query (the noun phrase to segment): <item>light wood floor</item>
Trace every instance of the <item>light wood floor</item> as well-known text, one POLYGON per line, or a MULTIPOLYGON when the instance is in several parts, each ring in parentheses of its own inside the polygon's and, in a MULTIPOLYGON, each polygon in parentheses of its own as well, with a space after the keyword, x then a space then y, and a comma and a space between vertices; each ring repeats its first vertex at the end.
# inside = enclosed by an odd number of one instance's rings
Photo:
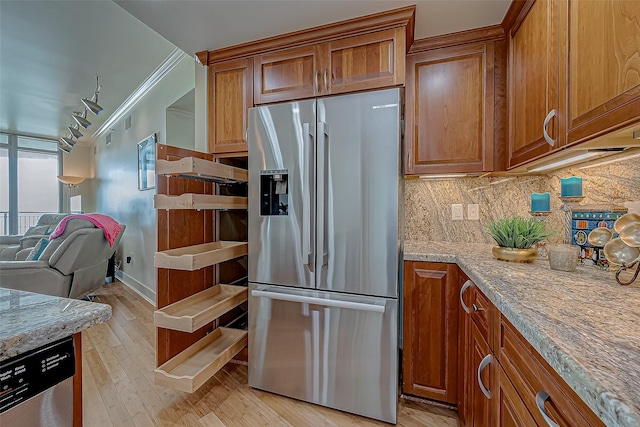
MULTIPOLYGON (((98 427, 119 426, 188 426, 192 427, 277 426, 384 426, 388 424, 275 395, 247 387, 247 366, 230 363, 196 392, 191 395, 155 385, 153 380, 155 331, 153 324, 153 306, 122 284, 117 283, 105 285, 97 294, 100 302, 111 305, 114 314, 110 321, 83 332, 83 371, 84 425, 98 427)), ((455 412, 407 401, 402 398, 399 409, 398 425, 435 427, 458 426, 455 412)))

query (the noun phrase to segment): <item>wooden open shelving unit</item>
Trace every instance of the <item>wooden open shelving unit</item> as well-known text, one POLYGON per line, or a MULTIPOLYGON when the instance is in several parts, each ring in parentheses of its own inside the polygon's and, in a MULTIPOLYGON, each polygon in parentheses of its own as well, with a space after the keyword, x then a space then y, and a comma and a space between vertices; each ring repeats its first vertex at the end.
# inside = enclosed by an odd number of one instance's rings
POLYGON ((222 233, 216 225, 221 222, 217 210, 235 212, 247 209, 246 184, 248 177, 248 170, 217 162, 211 154, 164 145, 157 145, 156 172, 158 176, 157 195, 153 198, 158 214, 158 249, 154 257, 154 264, 158 269, 157 309, 154 314, 154 324, 157 329, 155 383, 186 392, 194 392, 243 349, 248 342, 246 330, 222 327, 246 304, 248 293, 246 286, 221 284, 238 282, 238 274, 229 274, 221 270, 222 265, 232 266, 232 270, 242 270, 246 262, 247 251, 246 232, 240 233, 241 241, 222 240, 230 233, 222 233), (241 186, 241 191, 222 189, 230 187, 241 186))
POLYGON ((247 301, 248 293, 247 287, 243 286, 223 285, 216 285, 212 287, 163 308, 154 312, 154 325, 158 327, 192 333, 223 315, 231 309, 244 302, 247 301))
POLYGON ((241 209, 248 209, 248 201, 246 197, 222 196, 218 195, 188 194, 189 193, 176 196, 159 195, 154 195, 154 207, 157 209, 195 209, 199 210, 206 209, 220 210, 241 209))

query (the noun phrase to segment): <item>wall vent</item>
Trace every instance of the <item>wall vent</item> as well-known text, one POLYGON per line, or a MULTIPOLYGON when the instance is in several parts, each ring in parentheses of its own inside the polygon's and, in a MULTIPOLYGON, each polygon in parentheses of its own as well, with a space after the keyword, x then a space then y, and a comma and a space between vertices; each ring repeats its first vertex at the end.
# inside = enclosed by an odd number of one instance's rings
POLYGON ((106 136, 105 141, 106 139, 106 145, 109 145, 110 144, 112 140, 112 135, 110 131, 106 136))
POLYGON ((125 127, 124 125, 125 131, 131 128, 131 115, 130 115, 125 118, 125 127))

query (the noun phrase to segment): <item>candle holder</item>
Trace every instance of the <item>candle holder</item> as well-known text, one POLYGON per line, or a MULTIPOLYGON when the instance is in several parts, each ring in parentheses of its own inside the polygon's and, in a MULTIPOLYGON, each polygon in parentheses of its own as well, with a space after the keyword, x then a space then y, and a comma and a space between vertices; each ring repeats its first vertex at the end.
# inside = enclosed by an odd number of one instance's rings
MULTIPOLYGON (((539 259, 548 259, 548 252, 546 246, 547 243, 545 239, 544 241, 539 242, 535 245, 537 250, 539 259)), ((529 214, 534 217, 539 221, 546 223, 551 212, 549 211, 529 211, 529 214)))
POLYGON ((561 211, 565 212, 565 236, 564 243, 571 244, 572 238, 571 234, 572 226, 572 212, 575 207, 579 206, 585 197, 583 196, 561 196, 560 198, 563 203, 560 207, 561 211))

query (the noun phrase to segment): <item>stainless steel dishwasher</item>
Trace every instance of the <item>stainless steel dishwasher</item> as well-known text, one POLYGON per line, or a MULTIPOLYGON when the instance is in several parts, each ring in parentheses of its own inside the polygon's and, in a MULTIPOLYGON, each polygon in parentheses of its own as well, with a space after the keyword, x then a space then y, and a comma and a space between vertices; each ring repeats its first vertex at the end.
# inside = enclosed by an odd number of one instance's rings
POLYGON ((69 337, 0 362, 0 427, 59 427, 73 426, 73 376, 75 372, 75 359, 73 338, 69 337))

